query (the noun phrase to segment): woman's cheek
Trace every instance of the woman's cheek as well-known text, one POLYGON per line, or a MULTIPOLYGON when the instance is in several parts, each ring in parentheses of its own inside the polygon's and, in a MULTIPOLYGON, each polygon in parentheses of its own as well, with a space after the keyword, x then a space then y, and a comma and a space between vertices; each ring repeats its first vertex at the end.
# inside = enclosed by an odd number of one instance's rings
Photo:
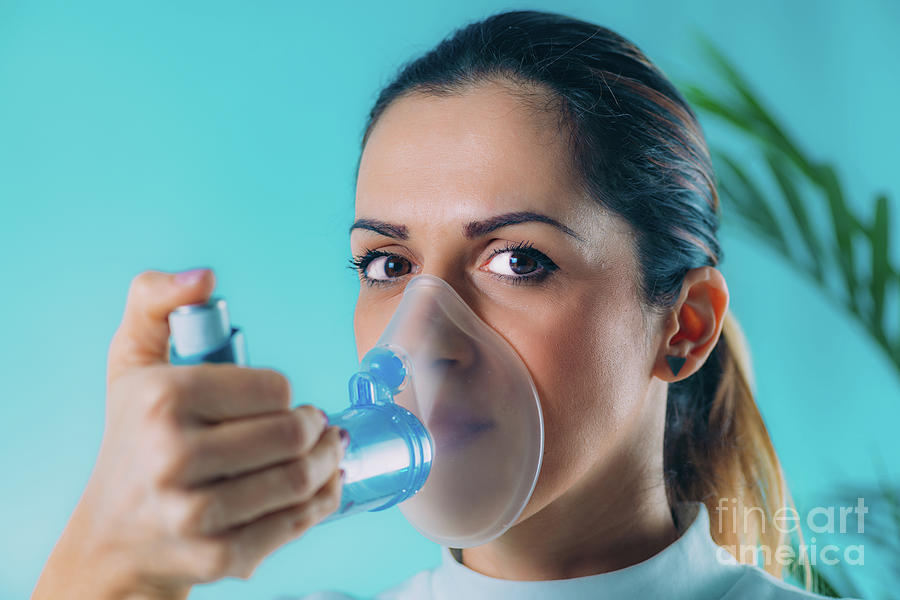
POLYGON ((359 358, 360 361, 367 351, 374 347, 388 323, 392 315, 390 304, 369 301, 359 298, 354 313, 354 330, 359 358))
POLYGON ((635 380, 640 374, 632 372, 641 362, 635 355, 633 318, 626 314, 610 314, 613 303, 598 304, 596 298, 585 294, 535 319, 542 326, 533 330, 531 336, 517 345, 533 377, 541 399, 549 455, 564 457, 567 462, 593 460, 614 442, 617 432, 628 418, 633 401, 635 380))
POLYGON ((577 458, 577 444, 571 444, 565 440, 585 439, 587 435, 586 425, 596 420, 593 414, 598 410, 598 398, 596 375, 591 368, 593 350, 569 319, 552 320, 549 314, 546 318, 536 319, 535 323, 542 323, 541 327, 532 331, 528 339, 521 341, 516 345, 532 376, 541 402, 545 431, 545 460, 552 461, 561 460, 570 463, 577 458))

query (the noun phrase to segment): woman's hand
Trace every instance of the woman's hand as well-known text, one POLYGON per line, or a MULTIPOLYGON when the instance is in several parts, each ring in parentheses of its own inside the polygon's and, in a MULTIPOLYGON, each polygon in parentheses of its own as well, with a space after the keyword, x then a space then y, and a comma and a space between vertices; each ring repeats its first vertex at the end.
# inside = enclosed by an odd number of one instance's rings
POLYGON ((309 404, 290 410, 291 392, 287 379, 277 371, 224 364, 168 365, 168 315, 176 306, 207 301, 215 284, 211 270, 194 273, 195 280, 180 283, 174 274, 148 270, 133 279, 123 320, 110 345, 108 360, 106 429, 96 465, 82 497, 43 572, 33 597, 38 598, 186 597, 191 585, 228 576, 248 577, 267 554, 300 535, 338 508, 341 486, 338 465, 345 450, 337 427, 326 428, 324 414, 309 404))

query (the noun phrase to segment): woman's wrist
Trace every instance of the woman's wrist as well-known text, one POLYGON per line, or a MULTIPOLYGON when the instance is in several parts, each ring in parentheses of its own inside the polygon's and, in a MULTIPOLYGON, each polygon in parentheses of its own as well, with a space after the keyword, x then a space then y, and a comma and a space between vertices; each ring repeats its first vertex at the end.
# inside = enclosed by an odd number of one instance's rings
POLYGON ((56 600, 90 598, 100 600, 184 600, 188 595, 191 586, 170 587, 155 585, 145 580, 132 561, 133 555, 101 543, 82 514, 83 506, 79 504, 47 561, 32 596, 33 600, 51 599, 56 600))

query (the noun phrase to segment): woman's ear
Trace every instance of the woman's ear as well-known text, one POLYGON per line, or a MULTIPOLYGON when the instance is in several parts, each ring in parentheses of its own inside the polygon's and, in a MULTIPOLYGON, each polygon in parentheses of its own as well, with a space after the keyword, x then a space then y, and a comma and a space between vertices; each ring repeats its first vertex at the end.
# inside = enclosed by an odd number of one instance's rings
POLYGON ((686 378, 701 368, 718 341, 722 328, 729 301, 728 289, 723 274, 717 269, 709 265, 689 270, 685 275, 680 296, 670 311, 664 323, 661 343, 652 374, 663 381, 672 382, 686 378))

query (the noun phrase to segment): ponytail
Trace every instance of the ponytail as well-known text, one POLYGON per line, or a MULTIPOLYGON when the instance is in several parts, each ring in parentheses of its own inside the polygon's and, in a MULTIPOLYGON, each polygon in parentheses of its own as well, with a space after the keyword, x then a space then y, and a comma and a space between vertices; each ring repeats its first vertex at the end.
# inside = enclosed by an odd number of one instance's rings
POLYGON ((741 562, 756 562, 756 547, 761 548, 767 571, 780 579, 783 568, 772 556, 785 542, 785 534, 775 523, 775 516, 790 500, 783 473, 769 434, 755 401, 755 389, 749 352, 745 337, 730 309, 725 316, 721 335, 712 353, 698 372, 669 386, 664 461, 669 502, 702 501, 709 511, 711 537, 741 562))

